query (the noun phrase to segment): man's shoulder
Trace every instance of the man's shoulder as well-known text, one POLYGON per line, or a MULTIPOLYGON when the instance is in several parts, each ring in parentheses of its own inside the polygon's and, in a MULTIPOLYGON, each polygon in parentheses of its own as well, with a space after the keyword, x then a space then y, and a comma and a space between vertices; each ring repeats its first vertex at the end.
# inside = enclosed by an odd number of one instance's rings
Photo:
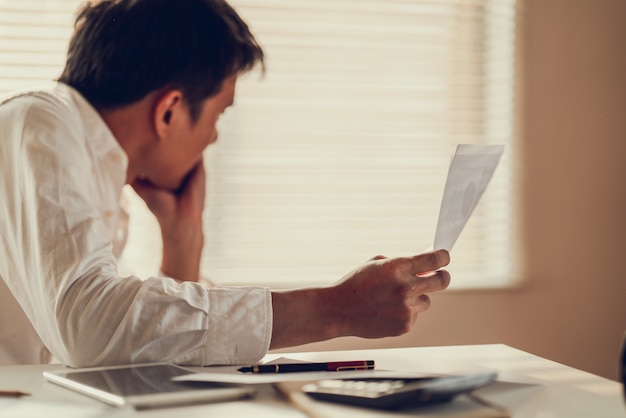
POLYGON ((73 98, 69 87, 58 84, 52 84, 49 88, 42 88, 12 92, 0 98, 0 124, 5 126, 4 135, 22 138, 22 140, 33 140, 42 141, 47 140, 58 141, 64 138, 66 142, 72 137, 80 137, 83 127, 80 110, 73 98))
POLYGON ((61 158, 82 158, 84 151, 84 130, 80 110, 73 100, 70 92, 63 88, 53 87, 52 88, 17 91, 4 96, 0 101, 0 137, 3 143, 0 147, 8 153, 11 148, 15 153, 17 149, 41 152, 46 149, 50 156, 54 154, 61 158))
POLYGON ((75 107, 67 87, 62 86, 60 83, 54 83, 40 88, 15 91, 7 93, 0 98, 0 112, 4 109, 11 109, 13 112, 18 111, 28 112, 37 111, 52 113, 65 113, 74 111, 75 107))

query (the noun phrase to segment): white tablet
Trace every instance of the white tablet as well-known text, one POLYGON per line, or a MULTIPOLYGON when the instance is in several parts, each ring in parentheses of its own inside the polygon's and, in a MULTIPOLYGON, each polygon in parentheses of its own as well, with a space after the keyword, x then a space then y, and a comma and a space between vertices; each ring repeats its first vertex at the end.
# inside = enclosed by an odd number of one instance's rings
POLYGON ((44 378, 49 381, 115 406, 124 406, 129 405, 139 409, 152 408, 185 404, 212 402, 238 399, 253 396, 255 392, 254 387, 249 386, 215 383, 206 383, 200 384, 171 381, 173 377, 194 373, 181 367, 169 364, 137 364, 139 365, 56 370, 43 372, 44 378))

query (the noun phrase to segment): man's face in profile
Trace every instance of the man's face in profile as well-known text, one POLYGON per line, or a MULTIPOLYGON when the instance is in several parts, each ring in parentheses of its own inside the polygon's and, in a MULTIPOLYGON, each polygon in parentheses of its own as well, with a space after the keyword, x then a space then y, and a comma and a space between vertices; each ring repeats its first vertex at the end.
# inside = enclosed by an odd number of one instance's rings
POLYGON ((209 145, 217 140, 218 136, 216 125, 219 118, 226 109, 233 104, 237 77, 233 75, 225 80, 220 91, 216 95, 209 98, 204 102, 197 120, 193 121, 187 103, 181 103, 182 108, 172 120, 171 125, 168 129, 169 140, 161 142, 157 145, 158 149, 150 165, 149 171, 145 173, 146 180, 155 185, 174 191, 180 188, 187 175, 202 159, 203 152, 209 145))

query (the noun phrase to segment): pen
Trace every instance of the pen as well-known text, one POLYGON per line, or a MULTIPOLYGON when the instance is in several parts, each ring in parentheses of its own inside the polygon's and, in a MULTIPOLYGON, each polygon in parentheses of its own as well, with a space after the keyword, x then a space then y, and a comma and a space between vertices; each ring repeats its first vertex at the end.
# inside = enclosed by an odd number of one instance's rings
POLYGON ((0 390, 0 397, 18 398, 24 396, 30 396, 30 394, 19 391, 9 390, 0 390))
POLYGON ((299 372, 322 371, 336 371, 359 370, 369 370, 374 369, 375 365, 373 360, 362 360, 360 361, 345 361, 335 362, 313 363, 293 363, 279 364, 253 365, 239 368, 238 371, 246 373, 282 373, 299 372))

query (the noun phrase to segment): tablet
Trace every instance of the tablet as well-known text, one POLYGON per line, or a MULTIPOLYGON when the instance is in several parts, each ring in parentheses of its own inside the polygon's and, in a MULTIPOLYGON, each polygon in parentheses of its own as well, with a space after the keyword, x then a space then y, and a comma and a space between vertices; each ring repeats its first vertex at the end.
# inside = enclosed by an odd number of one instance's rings
POLYGON ((172 381, 173 377, 194 373, 181 367, 169 364, 136 364, 138 365, 55 370, 42 373, 45 379, 51 382, 89 396, 111 405, 118 406, 131 406, 137 409, 153 408, 185 404, 223 401, 250 397, 254 395, 255 389, 250 386, 216 383, 178 382, 172 381))

